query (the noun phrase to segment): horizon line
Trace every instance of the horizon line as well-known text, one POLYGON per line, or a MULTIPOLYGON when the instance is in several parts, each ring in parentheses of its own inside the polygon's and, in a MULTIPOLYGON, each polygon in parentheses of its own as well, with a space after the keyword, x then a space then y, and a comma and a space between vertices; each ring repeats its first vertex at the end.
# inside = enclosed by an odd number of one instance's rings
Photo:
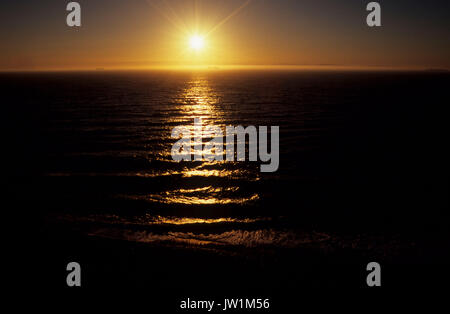
POLYGON ((188 71, 197 70, 206 71, 235 70, 328 70, 365 71, 438 71, 446 72, 450 71, 450 67, 424 66, 390 66, 368 65, 361 66, 357 65, 350 66, 346 65, 321 64, 317 65, 181 65, 169 65, 159 66, 137 67, 72 67, 62 68, 54 67, 44 68, 14 69, 0 69, 0 73, 21 72, 90 72, 113 71, 188 71))

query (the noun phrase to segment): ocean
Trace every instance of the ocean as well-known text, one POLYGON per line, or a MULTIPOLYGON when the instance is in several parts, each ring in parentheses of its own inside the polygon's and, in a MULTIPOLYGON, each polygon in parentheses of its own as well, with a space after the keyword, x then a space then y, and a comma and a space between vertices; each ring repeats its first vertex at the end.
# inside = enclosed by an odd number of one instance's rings
MULTIPOLYGON (((336 252, 352 249, 365 256, 391 260, 402 259, 403 252, 426 241, 421 231, 430 230, 440 236, 449 223, 441 218, 448 207, 448 117, 448 90, 450 79, 449 73, 378 71, 237 71, 218 70, 204 71, 121 71, 0 73, 0 83, 3 89, 4 125, 10 147, 6 154, 10 159, 7 169, 16 198, 30 198, 27 210, 39 213, 39 229, 50 238, 58 238, 61 229, 87 238, 146 244, 152 247, 178 248, 246 255, 250 249, 257 254, 309 248, 323 252, 336 252), (227 126, 280 126, 280 160, 278 172, 260 173, 260 162, 173 161, 170 152, 176 139, 171 138, 171 129, 181 125, 192 126, 195 118, 202 118, 204 125, 227 126)), ((418 259, 435 260, 439 252, 421 253, 418 259)))

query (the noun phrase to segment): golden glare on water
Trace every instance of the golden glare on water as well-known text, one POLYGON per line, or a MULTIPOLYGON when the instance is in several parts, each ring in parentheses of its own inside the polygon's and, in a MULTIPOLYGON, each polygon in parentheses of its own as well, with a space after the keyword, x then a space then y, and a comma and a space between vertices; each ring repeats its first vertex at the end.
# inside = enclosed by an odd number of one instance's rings
POLYGON ((203 75, 196 75, 188 82, 186 87, 177 98, 177 108, 183 116, 189 119, 193 125, 195 118, 201 118, 204 125, 211 124, 220 125, 223 121, 223 114, 215 108, 218 104, 221 95, 214 90, 210 85, 208 80, 203 75))
MULTIPOLYGON (((191 133, 195 132, 194 119, 201 118, 203 137, 208 138, 214 136, 205 126, 214 125, 224 129, 226 121, 225 114, 219 105, 222 95, 211 84, 207 76, 201 73, 196 73, 187 81, 185 86, 175 98, 177 115, 168 118, 167 124, 184 123, 191 133)), ((215 204, 242 204, 259 200, 259 193, 239 193, 239 187, 235 185, 225 187, 205 181, 205 185, 192 188, 179 188, 165 191, 161 193, 150 193, 137 198, 152 202, 166 204, 210 205, 215 204)), ((179 175, 184 179, 209 178, 214 180, 226 178, 233 180, 245 177, 246 181, 255 181, 259 179, 258 174, 253 174, 249 170, 230 164, 225 167, 225 161, 205 161, 195 164, 187 164, 169 173, 179 175)), ((197 149, 198 139, 193 139, 191 149, 193 154, 197 153, 202 154, 197 149)), ((214 154, 213 150, 206 153, 214 154)))

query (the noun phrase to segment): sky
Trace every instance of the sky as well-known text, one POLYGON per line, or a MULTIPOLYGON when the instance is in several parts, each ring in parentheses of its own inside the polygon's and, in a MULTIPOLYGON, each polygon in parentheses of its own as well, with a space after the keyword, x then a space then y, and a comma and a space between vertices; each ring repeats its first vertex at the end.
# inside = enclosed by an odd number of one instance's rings
POLYGON ((38 1, 2 0, 0 6, 0 70, 41 70, 115 68, 134 69, 161 67, 206 66, 323 66, 417 68, 441 68, 450 69, 450 0, 413 0, 379 1, 382 12, 382 26, 370 28, 366 23, 368 0, 145 0, 79 0, 81 7, 81 27, 68 27, 66 21, 68 0, 42 0, 38 1), (198 51, 190 47, 189 39, 196 34, 204 38, 204 48, 198 51))

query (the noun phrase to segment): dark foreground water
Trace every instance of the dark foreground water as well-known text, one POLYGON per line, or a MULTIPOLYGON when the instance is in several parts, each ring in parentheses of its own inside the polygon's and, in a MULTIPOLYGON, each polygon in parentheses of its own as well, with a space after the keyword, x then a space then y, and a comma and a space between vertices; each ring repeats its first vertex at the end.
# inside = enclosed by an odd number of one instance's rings
MULTIPOLYGON (((366 250, 369 256, 401 256, 403 248, 413 248, 422 237, 422 231, 441 238, 449 223, 443 218, 448 208, 448 136, 449 74, 428 72, 218 71, 200 72, 109 72, 0 74, 0 83, 3 89, 4 125, 12 148, 5 153, 11 158, 8 169, 17 199, 31 197, 33 201, 19 211, 38 213, 40 230, 71 230, 88 237, 148 243, 157 247, 204 248, 240 254, 242 249, 300 249, 311 247, 325 252, 345 249, 366 250), (258 162, 174 162, 169 151, 176 140, 170 137, 172 128, 181 125, 192 126, 196 117, 201 117, 204 125, 280 126, 280 167, 276 173, 260 173, 258 162)), ((437 248, 422 256, 440 256, 441 249, 437 248)), ((49 232, 49 237, 59 237, 58 232, 49 232)))

